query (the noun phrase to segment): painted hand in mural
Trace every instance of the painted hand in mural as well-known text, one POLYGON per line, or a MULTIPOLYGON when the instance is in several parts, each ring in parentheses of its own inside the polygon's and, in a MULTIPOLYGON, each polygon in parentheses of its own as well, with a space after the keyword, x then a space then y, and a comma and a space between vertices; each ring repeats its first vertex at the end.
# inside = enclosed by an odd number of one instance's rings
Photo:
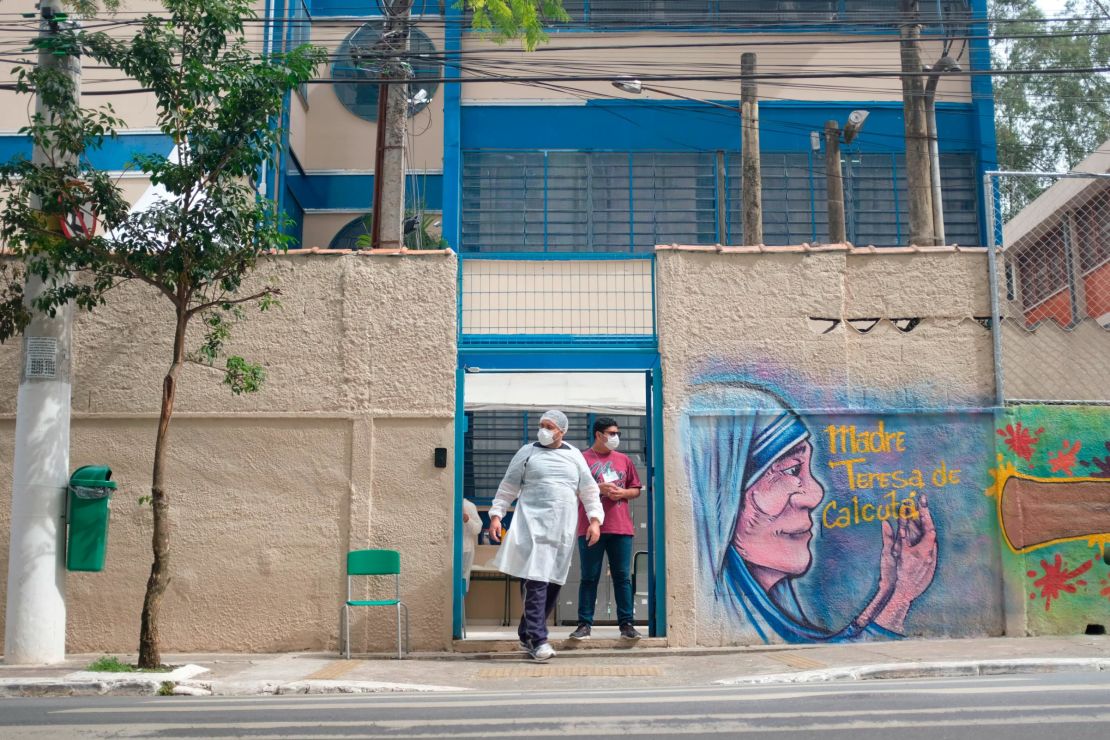
POLYGON ((936 530, 928 506, 927 495, 921 494, 918 507, 919 516, 915 519, 898 519, 897 527, 892 527, 888 521, 883 523, 883 550, 880 566, 880 589, 871 605, 882 604, 881 609, 874 619, 875 624, 894 632, 902 633, 910 605, 929 587, 935 575, 937 560, 937 545, 936 530))

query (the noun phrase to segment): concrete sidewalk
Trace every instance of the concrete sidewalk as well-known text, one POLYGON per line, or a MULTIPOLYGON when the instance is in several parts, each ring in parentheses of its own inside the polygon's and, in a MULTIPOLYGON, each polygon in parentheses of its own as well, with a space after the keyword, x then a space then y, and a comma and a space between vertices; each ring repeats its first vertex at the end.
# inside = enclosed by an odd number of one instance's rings
MULTIPOLYGON (((474 690, 585 689, 596 687, 646 688, 808 682, 833 680, 963 676, 1041 671, 1110 670, 1110 636, 1076 636, 1064 637, 921 640, 802 646, 762 646, 710 649, 685 649, 647 646, 619 649, 598 645, 589 649, 561 650, 556 658, 545 664, 534 663, 521 653, 496 652, 474 653, 414 654, 401 661, 383 656, 361 656, 348 661, 335 654, 299 653, 268 655, 165 655, 166 663, 180 667, 172 673, 91 674, 84 670, 98 655, 73 655, 63 664, 45 667, 0 665, 0 696, 181 694, 220 695, 466 691, 474 690)), ((123 662, 134 661, 135 655, 121 655, 123 662)))

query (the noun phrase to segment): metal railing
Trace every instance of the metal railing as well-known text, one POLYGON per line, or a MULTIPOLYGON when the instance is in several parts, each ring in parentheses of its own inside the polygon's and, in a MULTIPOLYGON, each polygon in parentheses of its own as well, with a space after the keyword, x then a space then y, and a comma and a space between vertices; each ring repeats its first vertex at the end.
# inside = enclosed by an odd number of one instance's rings
MULTIPOLYGON (((712 24, 718 26, 738 25, 821 24, 840 24, 853 21, 870 24, 881 23, 895 27, 901 20, 901 8, 898 0, 794 0, 790 2, 769 3, 764 0, 564 0, 563 6, 574 24, 613 27, 712 24)), ((921 20, 926 23, 936 22, 939 17, 949 21, 970 17, 969 3, 965 0, 927 0, 920 5, 921 20)))
POLYGON ((460 336, 468 344, 511 344, 546 343, 567 344, 604 342, 611 344, 651 341, 655 338, 654 263, 653 258, 634 258, 599 255, 564 255, 547 257, 495 258, 466 257, 460 261, 460 294, 459 317, 460 336))

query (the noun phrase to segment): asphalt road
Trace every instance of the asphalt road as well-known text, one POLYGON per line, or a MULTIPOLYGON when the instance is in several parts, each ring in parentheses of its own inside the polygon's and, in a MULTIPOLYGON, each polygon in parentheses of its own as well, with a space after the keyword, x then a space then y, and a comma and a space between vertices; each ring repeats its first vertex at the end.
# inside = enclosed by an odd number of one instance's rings
POLYGON ((661 736, 819 737, 825 740, 896 737, 921 739, 974 738, 1101 740, 1110 736, 1110 674, 1094 672, 906 681, 874 681, 792 686, 684 688, 651 690, 476 692, 412 695, 222 697, 0 699, 0 738, 274 738, 419 737, 423 738, 585 736, 596 738, 623 734, 661 736))

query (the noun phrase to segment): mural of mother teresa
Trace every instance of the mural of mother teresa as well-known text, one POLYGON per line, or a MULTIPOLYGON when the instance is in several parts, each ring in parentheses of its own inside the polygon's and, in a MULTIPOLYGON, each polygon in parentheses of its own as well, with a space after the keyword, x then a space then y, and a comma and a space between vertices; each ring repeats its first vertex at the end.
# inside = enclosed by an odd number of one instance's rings
POLYGON ((825 488, 812 472, 813 440, 803 420, 780 398, 759 386, 730 382, 693 397, 687 417, 687 466, 693 494, 703 603, 711 593, 714 618, 731 631, 725 638, 749 636, 753 630, 764 643, 779 640, 792 643, 901 637, 909 607, 932 583, 936 565, 937 537, 925 496, 920 496, 915 519, 897 517, 881 522, 881 544, 875 593, 846 627, 825 628, 808 619, 792 583, 812 568, 813 513, 825 496, 825 488))

